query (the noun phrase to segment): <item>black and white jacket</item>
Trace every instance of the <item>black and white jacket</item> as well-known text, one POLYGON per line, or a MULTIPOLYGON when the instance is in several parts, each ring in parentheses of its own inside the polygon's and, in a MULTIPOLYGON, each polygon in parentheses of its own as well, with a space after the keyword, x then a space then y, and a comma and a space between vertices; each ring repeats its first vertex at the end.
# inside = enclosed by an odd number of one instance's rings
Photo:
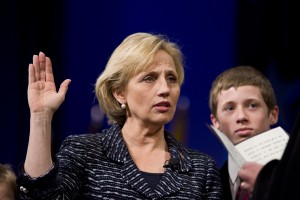
POLYGON ((121 127, 118 125, 113 125, 112 127, 96 134, 85 134, 68 136, 62 145, 60 150, 55 159, 55 166, 50 172, 43 176, 36 179, 32 179, 26 175, 22 169, 17 181, 18 181, 19 190, 18 195, 20 199, 64 199, 69 200, 74 199, 78 200, 91 199, 122 199, 126 200, 165 199, 189 200, 198 199, 222 199, 222 192, 219 174, 215 161, 210 156, 195 150, 189 149, 180 143, 169 133, 165 131, 165 136, 171 156, 179 161, 176 167, 167 168, 155 189, 153 190, 144 178, 130 156, 127 148, 121 134, 121 127))

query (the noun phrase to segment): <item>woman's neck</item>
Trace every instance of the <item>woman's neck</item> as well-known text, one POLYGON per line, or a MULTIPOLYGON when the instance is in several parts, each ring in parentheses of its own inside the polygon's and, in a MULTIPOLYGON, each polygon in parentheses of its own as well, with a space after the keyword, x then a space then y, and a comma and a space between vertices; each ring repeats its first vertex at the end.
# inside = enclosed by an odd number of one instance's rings
POLYGON ((122 129, 122 134, 130 154, 133 160, 140 170, 146 172, 156 173, 160 173, 164 172, 163 163, 170 158, 170 154, 168 148, 164 135, 164 130, 162 128, 155 130, 150 131, 150 129, 129 128, 125 124, 122 129))

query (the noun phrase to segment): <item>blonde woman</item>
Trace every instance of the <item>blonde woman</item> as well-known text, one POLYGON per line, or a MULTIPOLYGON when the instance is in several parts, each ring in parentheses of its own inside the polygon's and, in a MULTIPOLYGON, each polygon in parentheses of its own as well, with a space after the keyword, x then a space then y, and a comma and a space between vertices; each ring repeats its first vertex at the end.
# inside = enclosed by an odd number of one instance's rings
POLYGON ((109 120, 111 127, 98 134, 86 134, 69 136, 63 143, 61 149, 55 158, 51 158, 51 122, 54 113, 64 100, 70 81, 69 79, 63 81, 57 93, 55 86, 50 59, 42 53, 33 56, 33 64, 29 65, 28 99, 31 115, 31 122, 29 145, 20 184, 23 189, 19 192, 21 199, 119 199, 178 199, 221 199, 221 186, 218 171, 214 160, 203 153, 187 148, 178 142, 164 127, 173 118, 184 77, 182 54, 178 46, 162 36, 145 33, 135 33, 127 37, 113 52, 104 70, 97 79, 95 86, 95 92, 102 110, 109 120))

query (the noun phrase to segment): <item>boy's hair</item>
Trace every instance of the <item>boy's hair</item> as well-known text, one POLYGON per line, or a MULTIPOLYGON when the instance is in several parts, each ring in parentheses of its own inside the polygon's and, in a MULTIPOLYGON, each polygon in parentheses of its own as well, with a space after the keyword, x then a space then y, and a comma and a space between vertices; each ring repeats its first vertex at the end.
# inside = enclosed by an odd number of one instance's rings
POLYGON ((14 172, 10 166, 11 165, 5 164, 0 164, 0 181, 1 183, 5 183, 10 186, 13 191, 15 192, 16 190, 17 185, 16 182, 16 176, 14 172))
POLYGON ((263 98, 268 108, 269 112, 277 105, 275 94, 272 86, 270 82, 266 76, 265 76, 259 71, 253 67, 249 66, 238 66, 236 67, 230 68, 226 70, 216 77, 217 78, 213 81, 210 93, 209 105, 211 113, 216 117, 217 109, 217 98, 219 94, 222 90, 226 90, 232 87, 236 88, 242 86, 255 86, 259 88, 261 92, 263 98))

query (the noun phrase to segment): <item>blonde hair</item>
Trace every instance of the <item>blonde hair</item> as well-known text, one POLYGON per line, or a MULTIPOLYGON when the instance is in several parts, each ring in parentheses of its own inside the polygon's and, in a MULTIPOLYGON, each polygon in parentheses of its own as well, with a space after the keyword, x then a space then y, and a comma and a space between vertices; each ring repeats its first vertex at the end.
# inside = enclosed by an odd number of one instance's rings
POLYGON ((17 186, 16 181, 16 176, 10 165, 6 164, 0 164, 0 182, 2 183, 6 183, 14 192, 15 194, 17 186))
POLYGON ((217 103, 218 105, 217 99, 218 95, 222 90, 226 90, 232 87, 236 88, 242 86, 255 86, 259 88, 261 92, 263 98, 268 108, 269 112, 277 105, 276 100, 275 94, 272 86, 270 82, 267 77, 263 75, 260 71, 251 66, 238 66, 236 67, 230 68, 221 73, 213 82, 210 92, 209 105, 212 114, 216 117, 217 109, 217 103))
POLYGON ((147 33, 135 33, 125 38, 119 46, 113 52, 104 70, 97 79, 95 86, 95 92, 101 109, 107 116, 109 120, 109 123, 114 123, 123 124, 126 119, 126 114, 125 110, 121 109, 120 105, 113 95, 113 91, 121 91, 125 89, 130 78, 146 69, 151 65, 155 56, 159 50, 165 50, 173 59, 178 76, 179 85, 182 85, 184 79, 183 60, 183 55, 177 44, 169 41, 166 36, 147 33))

